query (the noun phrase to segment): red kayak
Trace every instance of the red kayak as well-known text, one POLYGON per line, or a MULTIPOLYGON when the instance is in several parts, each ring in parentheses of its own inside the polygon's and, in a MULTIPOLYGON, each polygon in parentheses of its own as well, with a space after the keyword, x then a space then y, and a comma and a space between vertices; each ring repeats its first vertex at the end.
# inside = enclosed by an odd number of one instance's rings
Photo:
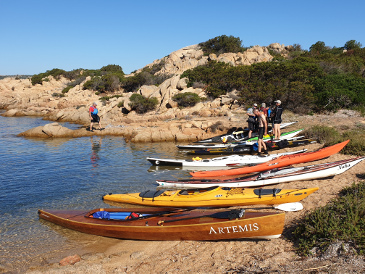
POLYGON ((304 163, 321 159, 328 157, 342 150, 347 144, 351 140, 348 140, 341 143, 328 147, 323 148, 316 151, 303 153, 292 155, 288 155, 282 156, 267 162, 253 166, 249 166, 238 168, 226 170, 202 171, 189 173, 194 177, 198 177, 202 178, 224 176, 232 176, 245 174, 266 171, 271 169, 284 167, 295 164, 304 163))

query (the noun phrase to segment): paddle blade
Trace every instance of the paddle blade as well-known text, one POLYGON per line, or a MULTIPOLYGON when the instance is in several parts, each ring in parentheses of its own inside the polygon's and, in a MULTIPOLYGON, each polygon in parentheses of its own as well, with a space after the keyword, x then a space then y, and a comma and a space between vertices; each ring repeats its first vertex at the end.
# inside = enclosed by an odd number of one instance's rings
POLYGON ((276 209, 282 210, 285 211, 299 211, 303 209, 303 205, 299 202, 294 202, 292 203, 286 203, 275 206, 273 207, 276 209))

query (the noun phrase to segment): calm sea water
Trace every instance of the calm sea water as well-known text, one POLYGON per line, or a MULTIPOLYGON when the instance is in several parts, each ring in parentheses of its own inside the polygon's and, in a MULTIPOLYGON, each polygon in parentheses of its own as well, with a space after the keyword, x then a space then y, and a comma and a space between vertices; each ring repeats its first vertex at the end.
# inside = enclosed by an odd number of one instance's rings
MULTIPOLYGON (((76 236, 78 232, 65 232, 66 230, 38 219, 37 209, 90 209, 108 206, 101 199, 102 195, 109 193, 138 192, 143 190, 156 188, 152 183, 157 179, 176 179, 189 177, 187 171, 166 169, 155 171, 146 159, 147 156, 184 158, 177 150, 174 143, 166 143, 136 144, 126 143, 122 137, 100 137, 96 136, 71 139, 32 139, 15 136, 19 133, 31 128, 49 123, 39 118, 19 117, 10 118, 0 116, 0 236, 0 272, 21 266, 25 268, 36 258, 44 257, 51 252, 68 249, 83 244, 84 239, 76 236)), ((71 129, 78 125, 63 124, 71 129)))

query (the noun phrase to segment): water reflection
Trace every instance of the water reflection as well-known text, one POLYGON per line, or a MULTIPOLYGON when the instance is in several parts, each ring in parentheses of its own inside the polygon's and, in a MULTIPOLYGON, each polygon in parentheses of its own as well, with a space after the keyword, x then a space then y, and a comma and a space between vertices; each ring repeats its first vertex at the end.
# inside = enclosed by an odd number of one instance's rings
POLYGON ((99 166, 98 162, 100 159, 99 154, 100 148, 101 150, 102 139, 101 137, 97 138, 94 139, 94 136, 90 138, 92 151, 91 154, 91 158, 90 156, 92 166, 95 168, 96 168, 99 166))

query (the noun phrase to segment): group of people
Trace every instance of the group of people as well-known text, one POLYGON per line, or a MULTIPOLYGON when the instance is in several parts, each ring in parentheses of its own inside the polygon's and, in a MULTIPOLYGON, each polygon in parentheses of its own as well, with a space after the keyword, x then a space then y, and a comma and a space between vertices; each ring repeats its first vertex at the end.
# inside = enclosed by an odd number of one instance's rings
POLYGON ((276 100, 273 108, 266 107, 266 103, 262 103, 261 107, 259 109, 257 104, 255 103, 252 108, 247 109, 248 121, 247 119, 249 131, 248 136, 250 139, 252 136, 252 132, 257 131, 258 133, 258 155, 261 155, 263 147, 264 154, 268 154, 266 145, 263 140, 263 136, 268 134, 268 124, 272 122, 273 135, 276 140, 280 139, 281 133, 280 129, 280 125, 282 121, 281 117, 283 110, 280 100, 276 100))
MULTIPOLYGON (((262 103, 261 107, 259 109, 257 104, 255 103, 252 108, 248 108, 247 114, 249 117, 247 121, 249 130, 248 137, 251 138, 252 136, 252 132, 257 131, 258 133, 258 155, 261 155, 262 147, 264 150, 264 154, 268 154, 266 145, 263 140, 263 138, 268 132, 268 123, 272 123, 273 133, 276 140, 280 139, 281 133, 280 129, 280 125, 282 121, 281 117, 283 110, 280 100, 276 100, 273 108, 266 107, 266 103, 262 103)), ((97 103, 95 101, 89 109, 89 115, 91 123, 90 126, 90 131, 93 131, 93 123, 98 123, 100 131, 102 129, 100 119, 98 115, 97 103)))

